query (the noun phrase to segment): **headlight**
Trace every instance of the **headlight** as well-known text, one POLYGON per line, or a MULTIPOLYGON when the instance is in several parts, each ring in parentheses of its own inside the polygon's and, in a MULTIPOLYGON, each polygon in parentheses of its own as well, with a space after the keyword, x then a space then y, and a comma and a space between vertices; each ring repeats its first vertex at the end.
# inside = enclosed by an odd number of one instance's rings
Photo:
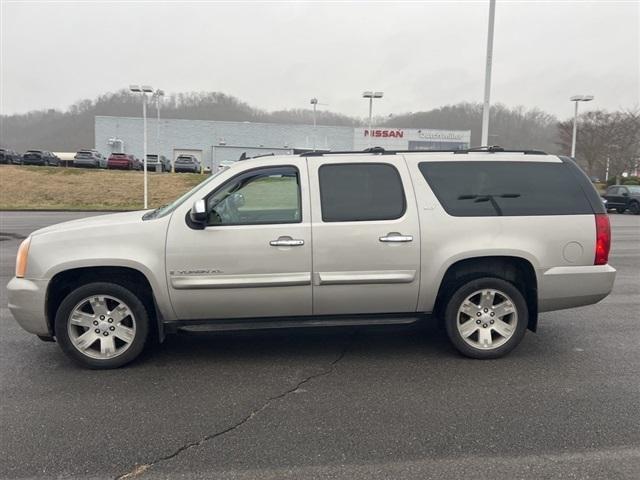
POLYGON ((21 243, 21 244, 18 250, 16 262, 15 276, 22 279, 25 275, 27 267, 27 262, 30 244, 31 238, 30 236, 21 243))

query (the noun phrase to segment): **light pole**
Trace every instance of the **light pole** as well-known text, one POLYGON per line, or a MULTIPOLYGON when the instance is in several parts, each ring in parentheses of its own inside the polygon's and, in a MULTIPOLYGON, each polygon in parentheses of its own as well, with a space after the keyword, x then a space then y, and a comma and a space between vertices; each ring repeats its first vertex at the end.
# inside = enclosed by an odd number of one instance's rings
POLYGON ((383 98, 383 92, 377 91, 365 91, 362 95, 363 98, 369 98, 369 109, 368 132, 368 146, 371 147, 372 123, 372 106, 374 98, 383 98))
POLYGON ((316 120, 316 108, 318 103, 318 99, 314 97, 310 99, 310 104, 313 105, 313 149, 315 152, 316 148, 317 137, 316 120))
POLYGON ((582 101, 586 102, 590 101, 594 99, 593 95, 576 95, 571 97, 570 96, 570 101, 575 102, 574 114, 573 131, 572 138, 571 157, 575 158, 577 131, 578 109, 578 103, 582 101))
POLYGON ((144 185, 144 209, 148 209, 148 194, 147 171, 147 134, 146 117, 147 93, 153 93, 153 87, 146 85, 130 85, 130 91, 142 94, 143 100, 143 151, 144 185))
POLYGON ((494 28, 495 8, 495 0, 490 0, 487 46, 486 58, 485 77, 484 98, 482 124, 481 142, 481 146, 488 146, 488 141, 489 118, 490 108, 490 98, 491 82, 492 60, 494 28))
POLYGON ((156 153, 158 156, 158 160, 160 163, 160 106, 161 100, 164 95, 164 91, 160 89, 157 89, 152 96, 155 100, 157 114, 156 129, 156 153))

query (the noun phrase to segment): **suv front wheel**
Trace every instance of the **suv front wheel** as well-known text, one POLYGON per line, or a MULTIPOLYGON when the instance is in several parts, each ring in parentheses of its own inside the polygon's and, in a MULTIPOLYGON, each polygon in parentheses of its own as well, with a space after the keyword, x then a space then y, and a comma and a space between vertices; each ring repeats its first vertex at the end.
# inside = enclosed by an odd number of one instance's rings
POLYGON ((506 354, 518 345, 525 333, 528 322, 528 311, 526 302, 520 290, 510 282, 497 278, 486 277, 472 280, 458 287, 451 296, 445 308, 445 323, 448 336, 457 350, 464 355, 472 358, 481 359, 497 358, 506 354))
POLYGON ((55 320, 55 335, 62 350, 71 358, 83 366, 94 369, 104 369, 117 368, 134 360, 142 351, 147 339, 149 328, 148 313, 142 301, 135 293, 121 285, 107 282, 97 282, 83 285, 73 291, 63 300, 58 309, 55 320))

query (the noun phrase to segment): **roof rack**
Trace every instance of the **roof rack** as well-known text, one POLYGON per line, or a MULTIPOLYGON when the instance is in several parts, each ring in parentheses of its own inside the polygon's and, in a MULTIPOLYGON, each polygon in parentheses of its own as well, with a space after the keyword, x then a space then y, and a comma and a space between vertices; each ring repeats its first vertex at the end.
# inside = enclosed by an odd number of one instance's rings
POLYGON ((272 152, 271 153, 263 154, 258 155, 249 157, 246 154, 246 152, 243 152, 238 160, 238 161, 242 161, 246 160, 253 159, 270 156, 274 156, 276 154, 272 152))
POLYGON ((357 154, 370 153, 382 155, 392 155, 404 153, 443 153, 464 154, 480 152, 493 153, 521 153, 527 155, 547 155, 547 153, 541 150, 515 149, 505 149, 499 146, 486 146, 474 147, 467 149, 420 150, 386 150, 382 147, 377 146, 368 148, 363 150, 343 151, 312 151, 301 153, 300 157, 309 157, 322 156, 326 154, 334 155, 347 154, 357 154))

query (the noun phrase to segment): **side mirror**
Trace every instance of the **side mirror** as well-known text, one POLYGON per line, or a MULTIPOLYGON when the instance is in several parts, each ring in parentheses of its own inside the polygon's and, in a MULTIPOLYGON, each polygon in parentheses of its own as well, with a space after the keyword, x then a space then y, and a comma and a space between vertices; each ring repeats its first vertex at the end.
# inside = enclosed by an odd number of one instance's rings
POLYGON ((198 225, 202 225, 202 226, 206 223, 207 219, 206 204, 204 199, 200 199, 195 202, 194 203, 190 211, 190 218, 193 223, 198 225))
POLYGON ((623 195, 621 196, 628 197, 629 195, 629 193, 625 192, 621 194, 623 195))

